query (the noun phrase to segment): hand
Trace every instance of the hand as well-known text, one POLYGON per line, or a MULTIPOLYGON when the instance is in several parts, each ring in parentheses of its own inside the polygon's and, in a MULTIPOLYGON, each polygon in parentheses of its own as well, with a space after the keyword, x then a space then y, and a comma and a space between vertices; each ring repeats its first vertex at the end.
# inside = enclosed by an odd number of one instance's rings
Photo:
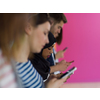
POLYGON ((57 59, 65 57, 64 56, 64 54, 66 50, 63 51, 62 49, 61 51, 58 51, 55 55, 56 60, 57 59))
POLYGON ((68 67, 69 66, 73 63, 69 62, 66 62, 65 60, 63 60, 56 65, 56 69, 59 71, 65 71, 68 67))
POLYGON ((62 86, 65 81, 66 81, 67 77, 60 79, 58 79, 54 76, 50 76, 49 78, 45 83, 46 88, 58 88, 62 86))
MULTIPOLYGON (((60 73, 60 74, 55 75, 55 77, 59 79, 64 73, 60 73)), ((74 73, 70 74, 67 78, 67 79, 71 78, 69 77, 74 73)), ((64 81, 67 82, 67 81, 68 80, 64 81)))
POLYGON ((73 62, 75 61, 67 62, 64 60, 63 60, 61 61, 54 66, 50 66, 50 73, 52 73, 56 71, 65 71, 72 63, 73 62))
POLYGON ((67 82, 67 79, 69 79, 72 74, 68 76, 66 80, 65 82, 67 82))
POLYGON ((66 62, 67 64, 67 66, 69 66, 75 61, 73 60, 74 61, 66 62))
POLYGON ((62 72, 60 73, 55 75, 55 77, 59 79, 63 74, 62 72))

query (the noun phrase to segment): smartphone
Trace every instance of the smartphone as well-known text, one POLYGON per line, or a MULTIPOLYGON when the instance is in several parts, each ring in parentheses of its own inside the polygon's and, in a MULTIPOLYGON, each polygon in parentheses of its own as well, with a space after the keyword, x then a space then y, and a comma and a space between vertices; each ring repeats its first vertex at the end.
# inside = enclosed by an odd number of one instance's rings
POLYGON ((62 75, 59 79, 63 78, 72 74, 72 72, 73 74, 76 69, 77 71, 77 68, 76 67, 72 67, 72 68, 62 75))
POLYGON ((64 51, 69 48, 67 47, 62 50, 64 51))

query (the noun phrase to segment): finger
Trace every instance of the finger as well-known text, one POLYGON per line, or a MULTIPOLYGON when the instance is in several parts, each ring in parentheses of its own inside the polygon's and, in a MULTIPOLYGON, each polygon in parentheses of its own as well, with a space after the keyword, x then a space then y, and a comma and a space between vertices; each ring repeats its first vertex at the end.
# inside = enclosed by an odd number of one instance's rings
POLYGON ((49 79, 51 79, 55 78, 55 75, 50 75, 49 79))
POLYGON ((68 63, 73 63, 74 61, 75 60, 71 61, 68 63))
POLYGON ((69 77, 67 76, 68 77, 62 78, 64 83, 67 79, 69 77))
POLYGON ((63 53, 67 52, 65 51, 67 50, 62 50, 63 53))
POLYGON ((71 78, 70 77, 69 75, 67 79, 71 78))
POLYGON ((52 81, 56 81, 57 79, 58 78, 53 78, 52 81))
POLYGON ((69 63, 70 66, 72 63, 69 63))
POLYGON ((71 65, 73 63, 66 62, 67 67, 71 65))
POLYGON ((58 80, 63 74, 64 73, 59 73, 61 74, 58 74, 58 80))
POLYGON ((64 78, 60 79, 59 78, 59 83, 61 87, 67 80, 67 77, 64 78))

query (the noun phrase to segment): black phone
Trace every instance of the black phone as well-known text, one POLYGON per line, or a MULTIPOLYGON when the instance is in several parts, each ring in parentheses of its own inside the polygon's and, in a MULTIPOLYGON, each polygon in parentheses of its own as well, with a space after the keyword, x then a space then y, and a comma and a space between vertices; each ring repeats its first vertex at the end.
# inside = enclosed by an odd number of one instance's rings
POLYGON ((69 48, 67 47, 66 47, 62 50, 64 51, 69 48))
POLYGON ((70 75, 76 70, 78 69, 74 66, 75 67, 73 67, 61 76, 59 79, 63 78, 70 75))

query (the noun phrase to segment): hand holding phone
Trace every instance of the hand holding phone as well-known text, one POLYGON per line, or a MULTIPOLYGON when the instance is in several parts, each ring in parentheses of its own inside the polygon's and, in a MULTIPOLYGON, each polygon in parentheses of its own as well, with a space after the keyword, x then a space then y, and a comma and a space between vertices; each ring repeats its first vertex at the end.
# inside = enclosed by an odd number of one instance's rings
POLYGON ((76 70, 78 69, 76 67, 72 67, 72 68, 62 75, 59 79, 69 76, 74 73, 75 69, 76 70))

